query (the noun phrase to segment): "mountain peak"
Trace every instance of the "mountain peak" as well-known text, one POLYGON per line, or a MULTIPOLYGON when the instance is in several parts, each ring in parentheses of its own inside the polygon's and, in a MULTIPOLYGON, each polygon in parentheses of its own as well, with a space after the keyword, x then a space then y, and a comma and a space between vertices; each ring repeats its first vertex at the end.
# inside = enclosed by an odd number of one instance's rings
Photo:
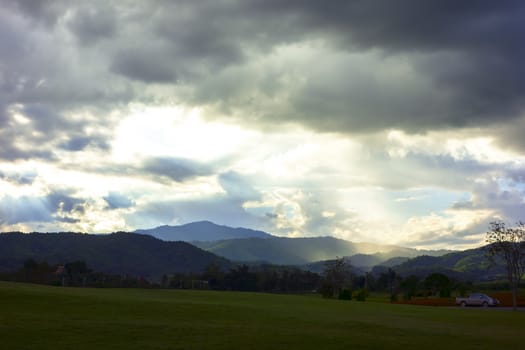
POLYGON ((165 241, 215 241, 240 238, 269 238, 273 236, 265 232, 243 228, 234 228, 227 226, 216 224, 210 221, 204 220, 176 226, 165 225, 150 229, 146 229, 136 230, 134 233, 150 235, 165 241))

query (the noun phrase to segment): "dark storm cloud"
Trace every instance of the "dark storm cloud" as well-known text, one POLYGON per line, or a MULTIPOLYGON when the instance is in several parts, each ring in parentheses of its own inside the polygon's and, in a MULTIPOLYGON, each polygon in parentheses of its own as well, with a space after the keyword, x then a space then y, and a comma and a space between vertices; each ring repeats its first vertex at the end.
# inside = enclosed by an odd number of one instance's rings
POLYGON ((236 110, 243 119, 271 125, 278 121, 297 121, 323 131, 360 132, 397 128, 416 132, 450 127, 455 128, 492 124, 497 121, 518 119, 524 109, 525 71, 521 62, 525 59, 523 21, 525 5, 518 1, 429 1, 403 0, 398 2, 378 1, 254 1, 230 1, 153 3, 163 11, 146 10, 150 19, 142 38, 147 45, 142 49, 117 51, 112 57, 111 70, 133 80, 146 82, 177 83, 190 88, 191 93, 185 95, 192 103, 219 106, 224 113, 236 110), (286 65, 271 69, 250 64, 259 58, 271 55, 286 45, 299 45, 309 41, 320 41, 326 43, 309 62, 286 65), (290 82, 287 76, 293 70, 298 70, 298 83, 290 82), (278 98, 281 104, 276 108, 271 104, 278 98), (395 73, 404 65, 408 72, 395 73), (148 47, 153 40, 156 45, 152 51, 148 47), (355 54, 363 56, 362 60, 355 59, 355 54))
MULTIPOLYGON (((3 61, 12 60, 18 58, 23 54, 28 53, 28 49, 27 45, 30 44, 30 41, 23 32, 20 31, 20 24, 11 18, 8 13, 0 11, 0 18, 2 21, 0 22, 1 36, 2 40, 0 42, 0 59, 3 61)), ((7 83, 8 81, 4 75, 3 78, 3 85, 7 83)))
POLYGON ((436 155, 412 154, 408 153, 407 157, 415 162, 419 165, 418 167, 423 168, 430 172, 437 172, 441 169, 451 173, 455 173, 459 176, 467 176, 472 177, 485 175, 491 171, 497 170, 499 166, 492 164, 484 164, 473 158, 467 157, 458 160, 450 155, 436 155))
POLYGON ((152 158, 145 160, 140 168, 142 173, 169 179, 178 182, 182 182, 196 177, 209 175, 213 174, 213 170, 208 166, 188 159, 169 157, 159 157, 157 158, 152 158))
POLYGON ((55 213, 57 212, 61 212, 69 214, 76 212, 81 214, 85 212, 85 199, 79 198, 71 195, 70 191, 56 191, 49 194, 44 198, 51 212, 55 213))
POLYGON ((109 192, 109 194, 105 197, 103 197, 107 204, 109 209, 114 209, 129 208, 134 206, 134 201, 126 196, 120 193, 114 192, 109 192))
MULTIPOLYGON (((220 173, 220 169, 228 165, 227 161, 222 160, 211 162, 200 162, 193 159, 164 156, 166 157, 158 157, 142 158, 126 163, 120 163, 108 164, 103 162, 99 163, 88 163, 75 165, 75 170, 90 174, 119 177, 123 176, 130 179, 138 179, 161 183, 165 185, 169 185, 173 182, 185 183, 200 177, 214 176, 215 174, 220 173)), ((245 186, 250 186, 246 183, 245 186)))
POLYGON ((0 128, 5 127, 9 118, 7 109, 12 101, 14 94, 21 88, 22 82, 17 71, 16 61, 25 56, 28 52, 28 48, 32 43, 22 31, 21 25, 11 17, 7 11, 0 9, 0 128))
POLYGON ((79 8, 74 15, 70 23, 70 28, 77 37, 79 41, 82 45, 90 45, 101 39, 110 37, 116 32, 116 21, 114 9, 109 7, 102 7, 98 8, 94 6, 90 7, 79 8))
POLYGON ((253 36, 254 30, 258 25, 257 21, 247 18, 237 17, 242 15, 233 3, 227 3, 219 1, 187 2, 182 1, 168 6, 158 18, 153 27, 155 33, 169 43, 177 57, 184 59, 192 59, 194 64, 207 66, 216 69, 241 62, 245 58, 242 48, 244 40, 248 37, 252 36, 251 40, 259 40, 253 36))
POLYGON ((77 136, 72 136, 68 138, 68 140, 58 145, 62 149, 70 151, 81 151, 85 149, 90 146, 92 146, 104 150, 108 150, 110 146, 109 145, 104 137, 98 136, 84 136, 81 135, 77 136))
POLYGON ((66 142, 58 146, 62 148, 71 151, 78 151, 82 150, 88 146, 90 142, 90 138, 84 137, 76 137, 70 139, 66 142))
POLYGON ((0 122, 5 121, 7 108, 14 104, 48 104, 55 112, 55 121, 62 122, 60 109, 143 100, 172 97, 182 102, 215 106, 226 112, 235 111, 246 121, 271 125, 283 121, 299 122, 316 129, 354 133, 396 128, 417 132, 442 128, 462 128, 515 120, 523 113, 525 102, 525 57, 524 2, 511 0, 495 1, 412 0, 388 1, 276 1, 249 0, 245 1, 154 1, 143 4, 131 2, 92 2, 85 4, 62 2, 7 2, 0 33, 1 57, 6 66, 0 79, 0 88, 5 93, 0 99, 0 122), (277 59, 280 48, 295 46, 310 48, 315 54, 310 60, 291 56, 285 64, 277 59), (64 24, 73 33, 79 45, 67 47, 68 54, 62 55, 70 41, 52 27, 64 24), (41 34, 32 29, 33 22, 54 24, 41 34), (160 83, 165 90, 156 90, 152 99, 151 86, 143 84, 160 83), (256 62, 272 58, 277 60, 273 66, 262 66, 256 62), (319 47, 312 46, 312 42, 322 42, 319 47), (56 19, 61 16, 67 20, 61 22, 56 19))
POLYGON ((111 71, 127 78, 148 83, 178 84, 182 82, 192 85, 208 74, 213 74, 228 67, 241 63, 245 58, 243 47, 253 29, 250 20, 231 19, 236 7, 221 1, 211 1, 189 2, 184 1, 168 2, 151 2, 153 6, 141 7, 136 13, 138 21, 148 16, 148 23, 126 23, 131 27, 139 25, 143 28, 137 40, 125 41, 111 56, 111 71))
POLYGON ((55 221, 59 222, 72 224, 81 222, 81 220, 76 218, 66 217, 54 217, 55 221))
POLYGON ((505 176, 510 179, 514 182, 518 184, 525 184, 525 167, 521 166, 516 166, 512 167, 508 167, 505 172, 505 176))
MULTIPOLYGON (((442 0, 420 1, 416 0, 388 1, 332 1, 328 3, 316 1, 276 1, 246 1, 243 6, 251 16, 259 15, 261 19, 278 17, 291 25, 301 27, 304 31, 332 40, 336 46, 352 52, 363 50, 377 50, 387 55, 403 55, 420 76, 428 80, 427 91, 420 92, 415 88, 405 88, 403 78, 390 86, 369 86, 374 82, 390 84, 387 78, 372 75, 356 83, 354 70, 342 65, 333 74, 338 78, 335 85, 323 84, 323 77, 308 84, 299 95, 298 112, 310 115, 306 121, 315 127, 336 130, 342 128, 348 131, 370 128, 395 127, 411 130, 421 130, 446 127, 460 127, 517 118, 523 110, 525 99, 525 69, 522 63, 525 58, 525 32, 523 24, 525 19, 525 4, 520 1, 466 1, 442 0)), ((356 66, 360 70, 368 70, 367 66, 356 66)))
POLYGON ((51 26, 55 24, 60 15, 62 15, 66 8, 64 0, 41 0, 37 1, 29 0, 1 0, 8 8, 19 11, 25 15, 34 19, 37 23, 41 23, 47 26, 51 26))
POLYGON ((175 83, 176 75, 174 68, 174 62, 170 62, 169 57, 162 51, 155 51, 151 49, 141 48, 140 49, 124 50, 116 54, 111 65, 111 70, 116 73, 127 77, 134 80, 138 80, 146 83, 153 82, 170 83, 175 83))
POLYGON ((328 30, 346 39, 350 46, 359 45, 366 48, 377 47, 393 50, 437 50, 450 47, 490 49, 495 46, 508 48, 513 52, 523 35, 516 30, 521 28, 520 20, 524 14, 519 12, 525 7, 520 0, 504 0, 496 2, 488 0, 468 0, 459 2, 451 0, 401 0, 393 2, 382 0, 360 0, 320 2, 315 0, 294 0, 288 1, 268 0, 241 1, 242 5, 251 16, 259 15, 264 18, 275 16, 289 18, 292 23, 311 30, 328 30), (502 37, 503 32, 509 35, 502 37))
POLYGON ((34 130, 41 132, 44 138, 51 138, 59 132, 69 129, 78 129, 82 127, 82 123, 70 120, 59 113, 50 106, 39 104, 28 104, 21 109, 21 112, 33 122, 34 130))
MULTIPOLYGON (((40 159, 48 161, 57 160, 53 152, 48 150, 30 149, 32 150, 21 149, 15 145, 14 138, 9 137, 5 137, 0 140, 0 159, 8 161, 25 160, 36 159, 40 159)), ((0 135, 2 135, 1 131, 0 135)))

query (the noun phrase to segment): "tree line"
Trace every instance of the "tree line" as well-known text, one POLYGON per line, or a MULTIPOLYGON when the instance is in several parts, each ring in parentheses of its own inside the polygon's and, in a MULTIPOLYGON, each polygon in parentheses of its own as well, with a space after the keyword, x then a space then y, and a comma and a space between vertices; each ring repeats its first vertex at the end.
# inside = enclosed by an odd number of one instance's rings
POLYGON ((253 266, 249 266, 245 264, 239 265, 225 271, 215 264, 211 264, 201 273, 184 274, 180 273, 169 276, 163 276, 161 286, 169 288, 225 290, 240 291, 279 292, 311 292, 317 290, 321 277, 319 274, 294 267, 269 265, 268 264, 253 266))
POLYGON ((75 287, 142 288, 205 289, 216 290, 247 291, 285 293, 311 293, 316 292, 327 298, 331 298, 365 300, 369 292, 388 292, 391 296, 391 300, 408 299, 417 296, 435 296, 449 297, 452 290, 458 289, 463 295, 472 285, 452 280, 442 274, 434 273, 422 279, 412 275, 404 278, 391 269, 378 274, 367 273, 363 275, 354 274, 350 263, 342 257, 326 262, 323 273, 317 273, 290 266, 277 266, 268 264, 252 265, 241 264, 226 270, 213 263, 207 266, 202 273, 176 273, 162 276, 159 280, 150 280, 143 277, 124 274, 108 274, 91 270, 85 261, 74 261, 59 265, 52 265, 44 261, 40 262, 28 258, 19 269, 13 272, 0 273, 1 280, 75 287))
POLYGON ((324 271, 321 277, 321 283, 318 291, 326 298, 353 299, 361 301, 365 300, 369 292, 374 292, 389 293, 391 301, 405 300, 409 300, 415 297, 428 297, 433 296, 447 298, 451 296, 452 291, 456 291, 460 295, 464 295, 473 288, 473 284, 469 282, 465 282, 454 280, 443 274, 439 273, 431 273, 424 278, 413 275, 405 277, 401 276, 394 270, 389 268, 382 272, 378 273, 366 273, 363 275, 353 275, 350 263, 343 258, 336 258, 338 259, 326 262, 324 271))
POLYGON ((84 261, 74 261, 63 264, 53 265, 45 261, 38 262, 31 258, 24 261, 22 266, 17 270, 10 272, 4 272, 0 273, 0 280, 9 281, 51 285, 58 286, 81 287, 129 288, 138 287, 145 288, 152 287, 155 285, 146 279, 139 276, 133 276, 125 274, 108 274, 91 270, 84 261))
POLYGON ((287 266, 260 265, 256 266, 240 265, 225 271, 218 265, 213 263, 207 266, 203 272, 197 273, 176 273, 168 275, 163 275, 161 279, 148 279, 141 276, 134 276, 127 274, 109 274, 91 270, 85 261, 75 261, 66 263, 62 265, 52 265, 45 261, 38 262, 33 259, 27 259, 17 271, 0 273, 0 280, 74 287, 145 288, 211 289, 216 290, 254 291, 269 292, 309 292, 317 290, 321 278, 319 274, 287 266))

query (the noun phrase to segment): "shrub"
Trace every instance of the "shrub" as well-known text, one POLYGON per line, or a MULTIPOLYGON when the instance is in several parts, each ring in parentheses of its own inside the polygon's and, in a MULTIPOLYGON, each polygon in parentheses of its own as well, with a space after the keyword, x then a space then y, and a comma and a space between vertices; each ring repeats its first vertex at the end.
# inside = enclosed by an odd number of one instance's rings
POLYGON ((439 297, 442 298, 449 298, 451 296, 451 292, 450 289, 444 288, 446 289, 441 289, 439 292, 439 297))
POLYGON ((354 299, 358 301, 365 301, 367 296, 368 296, 368 293, 366 289, 360 289, 355 291, 354 291, 352 296, 353 298, 354 299))
POLYGON ((397 302, 398 300, 398 295, 396 293, 392 293, 390 297, 390 301, 393 302, 397 302))
POLYGON ((325 283, 324 283, 319 287, 318 292, 325 298, 333 298, 334 296, 334 292, 333 287, 325 283))
POLYGON ((352 296, 352 291, 348 289, 342 289, 339 295, 339 299, 342 300, 352 300, 353 294, 352 296))

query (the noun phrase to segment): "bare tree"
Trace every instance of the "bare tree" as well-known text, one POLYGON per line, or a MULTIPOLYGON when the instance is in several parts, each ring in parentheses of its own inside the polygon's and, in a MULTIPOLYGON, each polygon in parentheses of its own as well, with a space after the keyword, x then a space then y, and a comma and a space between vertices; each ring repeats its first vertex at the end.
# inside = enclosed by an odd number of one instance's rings
POLYGON ((517 310, 517 295, 519 284, 525 272, 525 223, 520 221, 513 227, 507 227, 504 222, 500 221, 490 222, 489 230, 486 234, 486 242, 489 243, 488 250, 488 255, 492 262, 495 257, 500 257, 504 262, 507 274, 507 278, 509 282, 512 293, 513 309, 517 310))

